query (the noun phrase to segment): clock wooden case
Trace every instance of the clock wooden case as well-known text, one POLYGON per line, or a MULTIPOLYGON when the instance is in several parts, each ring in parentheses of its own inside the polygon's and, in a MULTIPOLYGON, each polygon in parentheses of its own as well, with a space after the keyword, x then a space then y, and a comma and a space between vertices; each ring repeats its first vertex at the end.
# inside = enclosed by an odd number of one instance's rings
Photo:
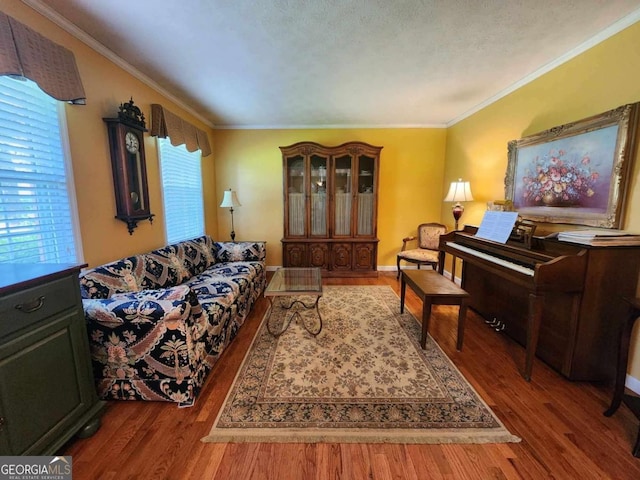
POLYGON ((143 133, 149 131, 145 127, 144 116, 132 99, 128 102, 120 105, 118 118, 104 118, 108 130, 117 213, 114 217, 126 223, 130 234, 132 234, 139 221, 148 220, 152 221, 154 214, 150 213, 143 133))

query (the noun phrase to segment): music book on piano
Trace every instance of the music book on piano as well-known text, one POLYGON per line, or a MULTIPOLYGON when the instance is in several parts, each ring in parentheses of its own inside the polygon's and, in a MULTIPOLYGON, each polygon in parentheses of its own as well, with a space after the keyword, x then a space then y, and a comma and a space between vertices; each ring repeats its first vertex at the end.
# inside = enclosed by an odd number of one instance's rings
POLYGON ((611 246, 634 245, 640 245, 640 235, 631 233, 625 231, 612 229, 613 230, 578 230, 563 232, 558 232, 557 240, 586 245, 597 246, 611 246))
POLYGON ((482 238, 500 243, 506 243, 513 229, 518 216, 518 212, 485 211, 482 221, 476 234, 476 237, 482 238))

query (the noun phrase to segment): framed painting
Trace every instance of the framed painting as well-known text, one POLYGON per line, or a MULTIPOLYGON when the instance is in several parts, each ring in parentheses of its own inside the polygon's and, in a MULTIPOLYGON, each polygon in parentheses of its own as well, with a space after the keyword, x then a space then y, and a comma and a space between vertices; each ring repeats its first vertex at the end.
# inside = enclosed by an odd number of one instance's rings
POLYGON ((505 178, 505 199, 512 201, 514 208, 522 218, 541 222, 574 224, 608 228, 619 228, 625 202, 629 171, 636 154, 636 140, 640 102, 622 106, 595 116, 560 126, 508 143, 508 163, 505 178))

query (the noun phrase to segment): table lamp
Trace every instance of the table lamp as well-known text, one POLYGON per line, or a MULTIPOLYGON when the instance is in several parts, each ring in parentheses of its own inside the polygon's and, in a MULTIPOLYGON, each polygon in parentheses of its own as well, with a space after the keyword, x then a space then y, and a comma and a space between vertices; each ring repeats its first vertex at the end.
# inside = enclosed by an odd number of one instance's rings
POLYGON ((470 187, 470 182, 464 182, 459 177, 458 181, 452 182, 448 193, 444 200, 447 202, 456 202, 452 209, 453 215, 455 222, 455 230, 458 230, 458 223, 464 211, 464 206, 459 202, 469 201, 473 200, 470 187))
POLYGON ((232 241, 235 241, 235 236, 233 216, 234 207, 242 206, 241 205, 237 197, 236 192, 230 189, 224 191, 224 194, 222 202, 219 207, 229 208, 231 216, 231 231, 230 235, 232 241))

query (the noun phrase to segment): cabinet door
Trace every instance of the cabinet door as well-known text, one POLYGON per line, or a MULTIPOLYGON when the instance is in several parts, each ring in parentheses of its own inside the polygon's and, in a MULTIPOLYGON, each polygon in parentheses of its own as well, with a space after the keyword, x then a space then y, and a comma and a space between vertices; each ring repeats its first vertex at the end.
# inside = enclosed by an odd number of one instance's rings
POLYGON ((284 267, 307 267, 307 251, 306 244, 300 243, 284 243, 284 257, 283 259, 284 267))
POLYGON ((77 345, 82 341, 78 338, 77 325, 84 320, 76 311, 59 317, 0 346, 0 411, 4 424, 2 428, 3 440, 0 445, 4 444, 9 450, 0 454, 22 455, 42 451, 73 425, 77 418, 93 402, 87 387, 94 388, 87 380, 83 367, 87 359, 82 359, 77 345))
POLYGON ((309 188, 310 194, 309 214, 310 222, 310 228, 309 237, 324 238, 328 237, 328 221, 329 217, 327 187, 328 175, 327 177, 328 156, 316 153, 312 153, 309 157, 310 173, 310 184, 309 188))
POLYGON ((376 160, 372 155, 362 154, 358 156, 356 173, 357 193, 355 200, 356 230, 355 237, 373 237, 375 234, 375 226, 377 171, 377 164, 376 160))
POLYGON ((296 154, 284 158, 285 182, 285 237, 297 237, 304 238, 307 232, 306 179, 306 171, 307 169, 304 155, 296 154))
POLYGON ((313 243, 309 245, 309 267, 315 267, 327 270, 329 267, 329 247, 327 243, 313 243))
POLYGON ((376 266, 376 243, 355 243, 353 248, 354 254, 354 270, 375 270, 376 266))
POLYGON ((348 237, 352 236, 352 219, 353 179, 353 157, 349 154, 343 154, 335 157, 334 161, 333 180, 332 184, 333 192, 333 237, 348 237))
POLYGON ((351 243, 332 243, 331 266, 332 271, 348 271, 352 269, 352 257, 351 253, 352 247, 351 243))

